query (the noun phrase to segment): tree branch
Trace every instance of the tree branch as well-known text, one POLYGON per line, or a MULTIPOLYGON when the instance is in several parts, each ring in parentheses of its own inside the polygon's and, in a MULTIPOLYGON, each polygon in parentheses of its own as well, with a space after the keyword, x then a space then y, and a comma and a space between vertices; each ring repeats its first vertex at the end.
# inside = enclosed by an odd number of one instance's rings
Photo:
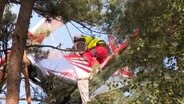
MULTIPOLYGON (((84 28, 85 28, 90 31, 95 33, 104 34, 108 34, 108 33, 100 31, 100 32, 93 30, 80 22, 80 21, 75 20, 71 20, 79 24, 84 28)), ((71 22, 70 23, 81 32, 85 34, 87 34, 83 32, 76 26, 71 22)))
MULTIPOLYGON (((45 100, 34 98, 30 99, 33 101, 43 101, 45 100)), ((6 97, 0 97, 0 100, 6 100, 6 97)), ((18 100, 28 100, 25 98, 21 98, 18 100)))
POLYGON ((25 79, 25 89, 27 100, 27 104, 31 104, 31 98, 30 85, 28 71, 28 66, 30 62, 29 62, 27 58, 27 54, 25 50, 24 52, 23 58, 23 62, 25 63, 25 66, 23 72, 25 79))
POLYGON ((60 45, 56 47, 49 45, 28 45, 30 46, 26 46, 26 48, 37 47, 38 48, 42 48, 46 47, 59 50, 64 51, 75 51, 73 50, 66 49, 62 49, 61 50, 60 45))

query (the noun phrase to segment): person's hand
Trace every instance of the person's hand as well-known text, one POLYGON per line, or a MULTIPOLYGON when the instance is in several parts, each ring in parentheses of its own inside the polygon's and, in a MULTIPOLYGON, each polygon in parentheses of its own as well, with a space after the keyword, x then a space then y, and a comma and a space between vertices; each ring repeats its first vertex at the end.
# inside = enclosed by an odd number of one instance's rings
POLYGON ((66 48, 65 51, 73 51, 73 49, 71 48, 66 48))

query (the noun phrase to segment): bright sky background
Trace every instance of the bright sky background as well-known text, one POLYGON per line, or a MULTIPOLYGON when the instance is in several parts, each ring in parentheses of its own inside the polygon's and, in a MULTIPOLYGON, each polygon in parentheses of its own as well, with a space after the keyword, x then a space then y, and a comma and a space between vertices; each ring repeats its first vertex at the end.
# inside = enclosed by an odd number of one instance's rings
MULTIPOLYGON (((75 28, 71 23, 67 23, 66 25, 63 25, 56 29, 57 30, 53 32, 49 37, 45 38, 42 44, 53 45, 55 44, 56 46, 59 45, 60 42, 62 44, 64 48, 67 48, 72 46, 72 41, 70 37, 70 33, 73 37, 74 36, 77 34, 83 34, 76 28, 77 27, 83 32, 87 33, 85 34, 90 34, 91 32, 92 31, 85 30, 82 28, 81 27, 81 26, 76 23, 72 22, 75 26, 76 26, 75 28), (69 30, 69 33, 66 27, 66 26, 67 24, 67 26, 69 30)), ((42 17, 38 17, 38 13, 37 15, 34 11, 33 13, 33 17, 31 19, 29 31, 30 30, 42 19, 42 17)), ((92 33, 96 35, 95 36, 105 40, 107 43, 108 41, 106 40, 108 40, 106 35, 100 34, 92 33)), ((16 13, 18 13, 19 10, 18 5, 14 5, 16 6, 13 6, 12 11, 16 13)))
MULTIPOLYGON (((59 27, 53 32, 52 32, 50 36, 45 38, 42 44, 50 45, 54 45, 58 46, 59 44, 60 43, 61 43, 63 48, 68 48, 72 46, 72 41, 70 35, 73 37, 74 36, 78 34, 82 34, 81 31, 87 34, 90 34, 91 36, 90 32, 91 34, 91 31, 89 31, 85 29, 84 29, 78 24, 74 22, 72 22, 72 24, 70 23, 68 23, 59 27), (73 23, 75 26, 72 25, 73 23), (78 28, 78 29, 76 28, 77 26, 78 28), (68 26, 68 31, 67 29, 68 26), (79 30, 80 28, 80 32, 79 30)), ((42 19, 42 17, 38 17, 38 15, 34 12, 33 11, 34 16, 33 14, 33 18, 31 18, 30 30, 42 19)), ((98 34, 93 32, 92 34, 94 35, 95 33, 95 36, 106 41, 107 42, 108 42, 107 35, 102 34, 98 34)))

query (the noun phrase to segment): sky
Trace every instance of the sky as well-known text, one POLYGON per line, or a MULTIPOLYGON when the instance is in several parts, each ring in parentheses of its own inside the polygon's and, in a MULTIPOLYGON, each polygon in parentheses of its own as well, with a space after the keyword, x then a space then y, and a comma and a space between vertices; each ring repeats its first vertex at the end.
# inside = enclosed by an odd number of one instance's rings
MULTIPOLYGON (((82 28, 82 26, 74 22, 70 23, 69 23, 62 25, 55 30, 55 31, 50 34, 50 36, 45 38, 42 44, 50 45, 54 45, 58 46, 61 42, 63 48, 67 48, 72 47, 73 43, 72 45, 72 40, 70 36, 71 35, 72 37, 78 34, 81 34, 86 33, 84 34, 94 35, 99 38, 105 40, 107 42, 108 42, 107 35, 102 34, 98 34, 93 32, 92 33, 92 34, 90 34, 91 32, 92 31, 87 30, 82 28)), ((38 16, 34 11, 33 13, 33 17, 31 18, 31 22, 29 30, 31 30, 42 18, 43 17, 38 17, 38 16)))
MULTIPOLYGON (((56 47, 60 43, 62 44, 64 48, 67 48, 72 46, 72 41, 70 37, 71 34, 72 37, 78 34, 83 34, 80 32, 86 32, 84 33, 89 34, 92 32, 90 31, 89 31, 85 29, 84 29, 78 24, 74 22, 72 22, 72 24, 70 23, 66 23, 68 24, 63 25, 58 28, 53 32, 52 32, 50 36, 45 38, 42 44, 50 45, 54 45, 55 43, 56 47), (73 24, 75 25, 75 26, 71 25, 73 24), (79 29, 82 30, 80 31, 78 30, 79 29), (78 28, 77 30, 76 26, 77 28, 78 26, 78 28), (68 31, 67 29, 68 26, 68 31)), ((33 14, 30 23, 29 30, 31 30, 42 18, 43 17, 39 17, 37 13, 33 12, 33 14)), ((107 43, 108 41, 106 40, 108 40, 106 35, 101 34, 97 34, 93 33, 97 37, 101 39, 104 39, 107 43)), ((19 11, 19 7, 20 6, 17 5, 13 6, 12 10, 13 12, 18 13, 19 11)))

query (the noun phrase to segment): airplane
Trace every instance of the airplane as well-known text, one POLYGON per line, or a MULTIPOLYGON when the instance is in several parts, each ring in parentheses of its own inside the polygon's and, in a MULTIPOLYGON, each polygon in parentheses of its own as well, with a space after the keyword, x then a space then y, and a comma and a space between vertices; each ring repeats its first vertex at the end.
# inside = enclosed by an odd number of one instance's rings
MULTIPOLYGON (((113 48, 112 49, 112 54, 108 56, 108 57, 102 64, 98 64, 94 72, 94 68, 94 67, 89 64, 79 53, 81 46, 75 50, 79 50, 79 51, 69 51, 62 49, 53 49, 49 50, 46 56, 41 58, 37 57, 32 54, 27 54, 27 59, 28 59, 30 63, 28 66, 28 72, 30 80, 35 84, 39 86, 47 93, 49 98, 49 94, 52 95, 56 94, 57 100, 55 103, 58 102, 63 104, 67 103, 66 104, 74 102, 79 101, 78 103, 85 104, 90 101, 98 95, 112 90, 115 89, 121 88, 125 85, 122 83, 122 79, 131 77, 135 74, 129 70, 128 67, 117 69, 117 71, 111 75, 109 77, 106 81, 106 83, 101 83, 99 84, 97 89, 93 90, 90 89, 90 81, 94 78, 93 74, 99 75, 96 73, 103 73, 110 60, 111 60, 117 56, 118 54, 126 49, 128 40, 125 40, 125 41, 118 45, 109 44, 109 47, 113 48), (72 99, 72 95, 77 97, 77 99, 72 99), (76 94, 76 89, 79 93, 76 94), (80 93, 80 96, 76 95, 80 93), (63 52, 63 51, 68 51, 64 53, 63 52)), ((37 31, 41 29, 43 30, 47 30, 44 34, 49 34, 55 30, 55 29, 63 24, 62 22, 58 22, 58 20, 52 20, 55 22, 49 22, 49 31, 46 29, 48 29, 45 24, 48 24, 44 19, 28 33, 28 38, 32 41, 37 42, 37 44, 40 44, 43 40, 43 35, 34 36, 34 34, 40 34, 42 33, 37 31)), ((109 37, 110 41, 115 41, 115 37, 109 37)), ((3 57, 0 61, 0 66, 2 65, 4 61, 3 57)), ((111 43, 113 42, 108 42, 111 43)))

